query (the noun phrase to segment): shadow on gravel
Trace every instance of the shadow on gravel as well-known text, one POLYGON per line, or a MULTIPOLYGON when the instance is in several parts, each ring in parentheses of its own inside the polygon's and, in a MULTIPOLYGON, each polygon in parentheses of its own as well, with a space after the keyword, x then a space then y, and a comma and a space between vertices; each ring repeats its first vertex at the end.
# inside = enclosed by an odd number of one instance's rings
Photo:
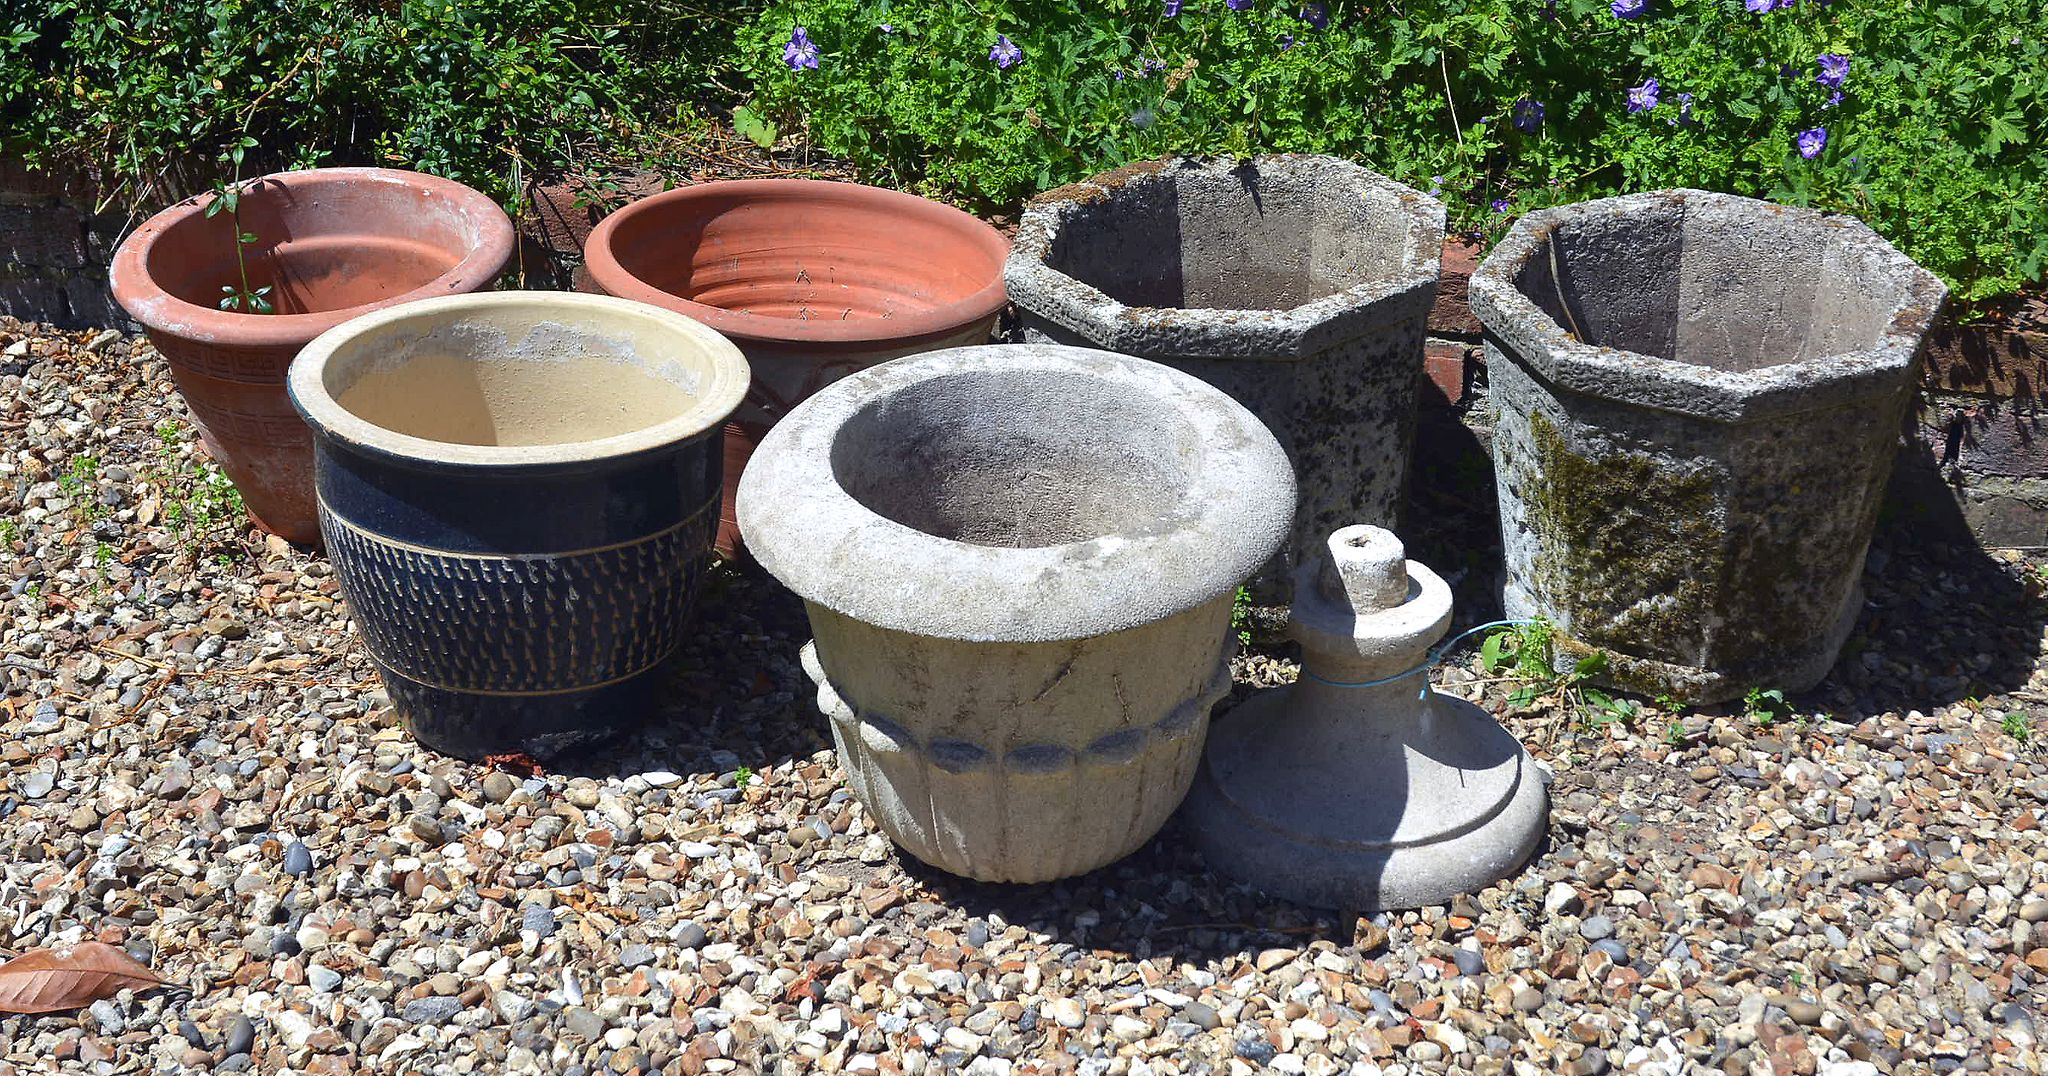
POLYGON ((798 650, 810 636, 801 600, 751 564, 745 568, 721 567, 708 572, 693 615, 693 632, 672 666, 662 710, 643 726, 607 744, 556 757, 546 764, 549 772, 601 778, 664 770, 680 774, 727 774, 741 765, 757 771, 808 758, 831 745, 824 720, 810 703, 811 684, 798 666, 798 650))
POLYGON ((1867 603, 1830 677, 1800 701, 1818 709, 1833 708, 1839 718, 1852 721, 1889 711, 1923 710, 1971 699, 1987 702, 2025 690, 2036 669, 2048 608, 2039 584, 2028 580, 2025 562, 1988 552, 1977 544, 1927 449, 1917 445, 1899 458, 1864 572, 1867 603))

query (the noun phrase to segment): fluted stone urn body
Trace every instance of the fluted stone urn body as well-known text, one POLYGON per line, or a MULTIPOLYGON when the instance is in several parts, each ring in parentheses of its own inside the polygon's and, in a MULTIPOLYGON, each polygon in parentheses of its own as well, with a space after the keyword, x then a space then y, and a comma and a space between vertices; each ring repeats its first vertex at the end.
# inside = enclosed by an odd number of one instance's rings
POLYGON ((1807 689, 1826 677, 1862 606, 1860 576, 1928 328, 1946 299, 1945 287, 1858 221, 1737 197, 1681 190, 1620 197, 1542 211, 1523 218, 1471 278, 1470 303, 1485 327, 1507 579, 1503 603, 1509 616, 1547 616, 1570 651, 1605 650, 1614 685, 1703 704, 1737 698, 1753 687, 1807 689))
POLYGON ((1359 520, 1396 527, 1403 503, 1428 312, 1435 298, 1445 224, 1444 206, 1426 195, 1346 161, 1322 156, 1280 155, 1239 160, 1175 158, 1126 167, 1043 195, 1025 212, 1004 274, 1024 340, 1087 345, 1159 361, 1223 389, 1259 417, 1286 448, 1298 476, 1299 502, 1285 561, 1266 575, 1261 589, 1284 601, 1288 577, 1285 564, 1314 553, 1330 530, 1359 520))
POLYGON ((826 386, 764 437, 741 480, 737 513, 757 560, 805 600, 815 637, 803 653, 852 789, 899 845, 928 864, 980 880, 1030 883, 1082 873, 1127 855, 1157 832, 1184 796, 1200 756, 1210 708, 1229 689, 1233 590, 1279 549, 1293 514, 1293 483, 1282 448, 1248 411, 1201 381, 1150 362, 1078 347, 1022 345, 957 348, 892 361, 826 386))
POLYGON ((712 330, 681 315, 617 298, 552 293, 504 292, 417 302, 358 318, 320 335, 295 358, 288 380, 293 401, 314 431, 316 489, 327 549, 357 628, 399 715, 429 748, 471 759, 516 753, 543 759, 629 729, 654 710, 667 663, 684 642, 690 609, 718 522, 722 468, 720 427, 746 391, 749 369, 737 348, 712 330))

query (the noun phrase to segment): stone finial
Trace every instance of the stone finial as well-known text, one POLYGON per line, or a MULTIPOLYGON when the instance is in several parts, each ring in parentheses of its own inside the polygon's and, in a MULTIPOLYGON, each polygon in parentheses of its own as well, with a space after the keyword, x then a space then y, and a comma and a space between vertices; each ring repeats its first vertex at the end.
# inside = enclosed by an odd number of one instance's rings
POLYGON ((1319 571, 1319 590, 1327 601, 1346 606, 1361 615, 1396 607, 1407 598, 1409 583, 1404 545, 1392 531, 1370 525, 1354 525, 1339 529, 1330 535, 1319 571))

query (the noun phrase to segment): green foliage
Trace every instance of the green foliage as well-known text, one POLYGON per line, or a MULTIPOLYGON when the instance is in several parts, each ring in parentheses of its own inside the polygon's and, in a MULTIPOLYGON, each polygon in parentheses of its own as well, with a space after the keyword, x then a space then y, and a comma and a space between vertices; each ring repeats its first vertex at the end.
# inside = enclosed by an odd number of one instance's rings
POLYGON ((2002 730, 2012 739, 2023 746, 2031 743, 2034 735, 2032 724, 2026 713, 2018 710, 2006 711, 2001 723, 2002 730))
POLYGON ((1512 212, 1614 193, 1670 186, 1701 187, 1856 213, 1972 298, 2007 292, 2048 270, 2048 157, 2040 143, 2048 127, 2048 0, 1807 0, 1763 16, 1747 12, 1738 0, 1654 0, 1644 18, 1620 21, 1605 0, 1415 0, 1394 6, 1330 0, 1328 29, 1315 30, 1294 1, 1260 0, 1238 13, 1219 0, 1191 0, 1172 18, 1158 0, 937 2, 933 0, 775 0, 740 34, 735 62, 755 83, 749 114, 795 129, 875 178, 984 206, 1011 206, 1033 192, 1127 162, 1174 152, 1322 152, 1353 158, 1424 190, 1441 189, 1459 227, 1496 233, 1512 212), (790 70, 781 49, 799 24, 822 49, 817 70, 790 70), (1852 61, 1839 103, 1816 78, 1818 56, 1834 53, 1852 61), (1654 77, 1662 88, 1655 108, 1628 112, 1627 89, 1654 77), (1023 60, 1004 71, 988 58, 998 33, 1023 49, 1023 60), (1826 126, 1827 147, 1810 161, 1795 149, 1798 132, 1826 126), (1515 107, 1540 101, 1542 121, 1517 128, 1515 107))
POLYGON ((1250 646, 1252 641, 1252 601, 1249 589, 1240 585, 1234 592, 1232 610, 1232 627, 1241 646, 1250 646))
POLYGON ((1767 727, 1792 714, 1792 708, 1782 690, 1753 687, 1746 694, 1744 699, 1745 713, 1756 723, 1767 727))
POLYGON ((755 771, 750 767, 742 765, 737 768, 734 775, 735 787, 745 789, 749 784, 758 779, 755 771))
POLYGON ((517 201, 526 176, 574 170, 588 153, 631 143, 642 117, 667 111, 678 125, 689 103, 708 92, 737 17, 715 6, 700 10, 689 0, 347 0, 253 3, 248 0, 0 0, 0 148, 24 154, 34 163, 88 165, 125 183, 115 196, 141 200, 173 161, 209 160, 252 136, 252 156, 276 166, 366 163, 417 169, 469 183, 508 201, 517 201))
POLYGON ((1583 727, 1597 730, 1616 723, 1631 728, 1645 713, 1639 701, 1616 697, 1589 684, 1608 668, 1609 658, 1605 651, 1595 650, 1575 659, 1568 668, 1559 669, 1554 648, 1554 627, 1542 618, 1534 622, 1501 628, 1487 635, 1480 648, 1481 667, 1487 674, 1518 682, 1508 698, 1509 705, 1519 709, 1541 704, 1553 706, 1576 716, 1583 727))
POLYGON ((210 461, 185 462, 180 450, 183 435, 176 424, 166 420, 156 428, 160 446, 164 522, 195 558, 211 549, 218 564, 231 564, 241 551, 237 542, 244 530, 245 507, 241 493, 218 467, 210 461))

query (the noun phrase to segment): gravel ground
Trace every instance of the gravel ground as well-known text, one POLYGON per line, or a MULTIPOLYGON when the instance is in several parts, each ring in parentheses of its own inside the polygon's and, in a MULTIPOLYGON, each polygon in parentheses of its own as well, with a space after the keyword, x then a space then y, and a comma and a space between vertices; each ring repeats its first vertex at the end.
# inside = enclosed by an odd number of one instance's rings
MULTIPOLYGON (((44 331, 0 318, 0 943, 9 953, 93 937, 127 947, 175 985, 64 1015, 0 1018, 0 1074, 53 1071, 662 1073, 761 1072, 1401 1073, 1816 1073, 2037 1071, 2048 988, 2048 761, 2021 740, 2043 700, 2041 567, 2012 554, 1916 550, 1882 537, 1872 559, 1869 612, 1836 678, 1772 724, 1720 710, 1588 729, 1541 705, 1503 718, 1556 772, 1553 827, 1539 858, 1520 874, 1452 906, 1371 918, 1296 910, 1214 881, 1171 829, 1126 862, 1070 882, 1034 887, 976 886, 903 861, 846 793, 795 664, 802 608, 773 582, 747 572, 715 575, 663 718, 610 753, 539 777, 474 766, 416 750, 389 715, 324 560, 245 531, 198 448, 160 360, 137 337, 44 331)), ((1285 647, 1258 645, 1240 668, 1246 686, 1291 675, 1285 647)), ((1453 690, 1508 709, 1469 666, 1445 671, 1453 690)))

